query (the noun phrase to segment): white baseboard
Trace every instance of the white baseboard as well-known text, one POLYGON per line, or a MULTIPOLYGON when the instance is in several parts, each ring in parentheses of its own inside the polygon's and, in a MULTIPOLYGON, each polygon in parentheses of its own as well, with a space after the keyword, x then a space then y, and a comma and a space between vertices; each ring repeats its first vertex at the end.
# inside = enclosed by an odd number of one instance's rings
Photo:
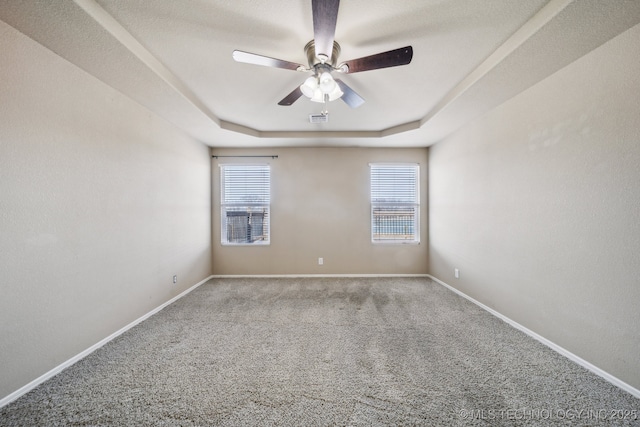
POLYGON ((342 278, 364 278, 387 277, 421 277, 428 278, 431 276, 427 274, 266 274, 264 275, 213 275, 212 278, 217 278, 221 279, 228 278, 342 278))
POLYGON ((628 392, 637 398, 640 398, 640 390, 637 389, 594 365, 538 334, 487 306, 435 277, 431 275, 427 275, 429 278, 480 307, 495 316, 540 342, 560 354, 604 379, 614 385, 628 392))
POLYGON ((0 400, 0 408, 19 398, 21 396, 32 390, 39 385, 46 381, 90 354, 133 327, 155 314, 161 310, 189 293, 212 278, 214 276, 209 276, 176 296, 117 331, 85 350, 69 359, 56 367, 0 400))

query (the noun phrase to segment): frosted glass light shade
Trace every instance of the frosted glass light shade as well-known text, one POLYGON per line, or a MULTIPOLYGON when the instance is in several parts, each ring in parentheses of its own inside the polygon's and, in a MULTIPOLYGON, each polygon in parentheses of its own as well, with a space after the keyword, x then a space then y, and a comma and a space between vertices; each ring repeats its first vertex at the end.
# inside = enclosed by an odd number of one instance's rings
POLYGON ((307 78, 303 84, 299 87, 304 95, 309 98, 313 98, 315 92, 318 88, 318 85, 317 78, 313 76, 308 78, 307 78))
POLYGON ((329 93, 329 101, 333 101, 342 97, 344 93, 343 93, 338 84, 335 84, 335 86, 333 90, 329 93))
POLYGON ((315 89, 312 99, 311 97, 311 101, 320 103, 324 102, 324 95, 320 88, 316 88, 316 91, 315 89))
POLYGON ((320 75, 319 80, 319 85, 320 89, 323 93, 328 94, 332 92, 335 88, 337 85, 330 73, 326 72, 324 72, 320 75))

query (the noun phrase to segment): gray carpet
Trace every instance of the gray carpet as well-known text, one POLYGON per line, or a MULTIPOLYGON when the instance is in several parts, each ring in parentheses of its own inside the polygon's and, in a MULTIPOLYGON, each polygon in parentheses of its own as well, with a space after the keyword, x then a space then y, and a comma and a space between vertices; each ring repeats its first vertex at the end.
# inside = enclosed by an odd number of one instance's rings
POLYGON ((0 409, 0 426, 45 426, 56 425, 245 426, 508 425, 640 425, 640 400, 597 377, 443 287, 423 278, 309 278, 301 279, 213 279, 14 402, 0 409))

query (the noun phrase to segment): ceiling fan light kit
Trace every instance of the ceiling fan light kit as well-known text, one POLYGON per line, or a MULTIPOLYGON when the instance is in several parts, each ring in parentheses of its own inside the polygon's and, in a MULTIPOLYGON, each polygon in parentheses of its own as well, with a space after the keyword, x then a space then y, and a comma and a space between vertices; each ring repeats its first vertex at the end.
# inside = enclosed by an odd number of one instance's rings
MULTIPOLYGON (((337 99, 341 99, 352 108, 356 108, 364 103, 364 99, 342 81, 333 77, 331 73, 336 72, 347 74, 409 64, 413 55, 413 48, 409 46, 344 62, 338 65, 337 60, 341 52, 339 44, 334 40, 339 4, 339 0, 312 0, 312 6, 314 33, 314 39, 307 43, 304 49, 308 60, 309 67, 291 62, 237 50, 233 52, 234 61, 252 64, 292 70, 303 72, 313 72, 312 76, 308 78, 277 104, 284 106, 290 106, 303 95, 314 102, 326 103, 337 99)), ((326 117, 322 117, 325 121, 329 116, 323 113, 326 117)))
POLYGON ((319 76, 313 76, 306 79, 304 83, 300 87, 301 92, 312 101, 321 103, 326 101, 325 96, 328 96, 328 101, 333 101, 340 98, 344 94, 329 72, 324 72, 319 76))

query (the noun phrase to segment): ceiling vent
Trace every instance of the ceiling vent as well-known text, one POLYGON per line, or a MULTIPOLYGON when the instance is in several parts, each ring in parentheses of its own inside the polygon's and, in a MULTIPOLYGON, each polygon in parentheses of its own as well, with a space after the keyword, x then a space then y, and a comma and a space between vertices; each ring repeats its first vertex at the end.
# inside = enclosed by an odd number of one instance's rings
POLYGON ((323 113, 325 114, 313 114, 309 115, 309 119, 310 123, 327 123, 329 119, 329 114, 327 113, 323 113))

